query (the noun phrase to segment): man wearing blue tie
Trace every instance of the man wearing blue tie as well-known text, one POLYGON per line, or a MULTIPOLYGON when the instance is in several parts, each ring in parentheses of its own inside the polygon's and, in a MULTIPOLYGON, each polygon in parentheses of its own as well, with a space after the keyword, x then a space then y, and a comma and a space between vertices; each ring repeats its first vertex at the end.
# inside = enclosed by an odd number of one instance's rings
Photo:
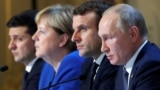
POLYGON ((106 53, 106 55, 110 61, 112 65, 123 65, 120 69, 117 76, 116 81, 116 90, 160 90, 160 77, 159 79, 160 73, 160 49, 154 44, 147 40, 147 29, 144 18, 143 17, 140 12, 133 7, 129 5, 125 4, 119 4, 112 7, 104 12, 99 24, 99 31, 98 33, 101 38, 102 42, 102 45, 101 50, 106 53), (123 85, 122 81, 125 81, 124 75, 123 72, 125 72, 125 69, 128 74, 127 80, 126 80, 126 84, 123 85))

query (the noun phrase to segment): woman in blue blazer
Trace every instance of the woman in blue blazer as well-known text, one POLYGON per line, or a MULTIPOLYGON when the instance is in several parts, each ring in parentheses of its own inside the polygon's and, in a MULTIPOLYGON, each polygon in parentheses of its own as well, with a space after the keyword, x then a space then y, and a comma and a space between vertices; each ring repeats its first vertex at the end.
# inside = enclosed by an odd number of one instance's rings
POLYGON ((62 84, 56 85, 53 87, 51 87, 51 86, 55 84, 60 83, 66 80, 70 80, 79 76, 81 66, 83 59, 83 58, 78 55, 76 49, 76 44, 71 41, 71 37, 73 32, 72 25, 72 11, 73 7, 68 5, 57 5, 53 6, 50 6, 45 8, 38 13, 35 20, 37 20, 36 21, 38 28, 37 32, 32 37, 35 42, 36 52, 36 56, 39 57, 43 58, 49 65, 46 64, 46 65, 43 70, 42 73, 40 80, 39 87, 40 90, 46 87, 50 87, 49 89, 52 90, 75 90, 79 89, 79 80, 68 82, 62 84))

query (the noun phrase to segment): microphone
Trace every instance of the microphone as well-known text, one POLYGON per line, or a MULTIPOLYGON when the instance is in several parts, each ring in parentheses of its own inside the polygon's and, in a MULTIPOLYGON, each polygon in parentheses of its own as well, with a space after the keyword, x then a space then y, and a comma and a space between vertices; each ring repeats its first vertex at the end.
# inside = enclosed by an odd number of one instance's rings
POLYGON ((4 71, 8 70, 8 66, 6 65, 0 67, 0 72, 4 72, 4 71))
POLYGON ((77 80, 81 80, 85 79, 85 75, 79 75, 78 77, 68 80, 63 81, 52 85, 42 89, 40 90, 48 90, 52 87, 54 87, 61 84, 73 81, 77 80))

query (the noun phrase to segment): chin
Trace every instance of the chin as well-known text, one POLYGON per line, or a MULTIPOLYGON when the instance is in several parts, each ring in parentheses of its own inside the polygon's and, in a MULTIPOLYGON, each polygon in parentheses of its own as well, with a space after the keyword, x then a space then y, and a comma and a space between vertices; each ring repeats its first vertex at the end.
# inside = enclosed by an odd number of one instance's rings
POLYGON ((18 63, 23 63, 23 60, 21 59, 15 59, 14 61, 18 63))
POLYGON ((14 57, 14 61, 16 62, 20 62, 20 59, 14 57))
POLYGON ((113 60, 111 61, 110 59, 110 63, 113 65, 124 65, 119 62, 118 63, 118 59, 117 61, 113 60))
POLYGON ((114 60, 109 60, 112 65, 117 65, 117 62, 113 61, 114 60))
POLYGON ((41 56, 42 55, 36 52, 36 57, 40 58, 41 56))
POLYGON ((79 56, 83 56, 80 52, 79 55, 79 56))
POLYGON ((79 56, 85 56, 85 53, 79 52, 79 56))
POLYGON ((18 60, 13 60, 16 62, 21 62, 18 60))

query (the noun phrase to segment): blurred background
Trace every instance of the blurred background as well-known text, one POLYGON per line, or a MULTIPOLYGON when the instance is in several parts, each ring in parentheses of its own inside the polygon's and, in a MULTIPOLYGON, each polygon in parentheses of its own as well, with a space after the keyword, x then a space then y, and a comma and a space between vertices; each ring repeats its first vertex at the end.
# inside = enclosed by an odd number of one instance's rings
MULTIPOLYGON (((15 63, 11 54, 9 50, 8 49, 9 38, 8 35, 8 30, 6 27, 6 23, 12 16, 21 12, 28 9, 35 9, 40 10, 50 5, 59 4, 70 4, 76 6, 88 0, 0 0, 0 66, 7 65, 9 66, 9 70, 5 72, 0 72, 0 90, 21 90, 21 86, 24 67, 23 65, 19 63, 15 63)), ((105 0, 116 4, 119 3, 127 3, 134 6, 135 7, 142 13, 145 18, 146 22, 149 32, 149 40, 155 43, 159 46, 160 46, 160 14, 159 10, 160 0, 105 0)))

